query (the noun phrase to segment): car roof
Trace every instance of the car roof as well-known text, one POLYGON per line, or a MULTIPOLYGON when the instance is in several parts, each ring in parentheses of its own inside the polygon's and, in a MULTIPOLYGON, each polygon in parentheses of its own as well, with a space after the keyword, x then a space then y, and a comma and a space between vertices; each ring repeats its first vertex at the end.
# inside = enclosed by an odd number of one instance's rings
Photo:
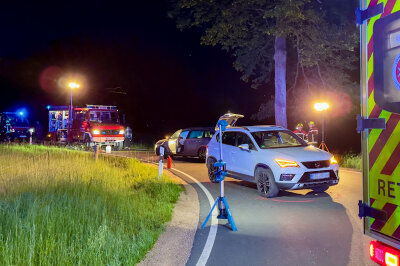
POLYGON ((189 127, 191 128, 186 128, 182 129, 182 131, 186 131, 189 130, 187 131, 198 130, 204 130, 211 131, 215 131, 213 127, 189 127))
POLYGON ((233 127, 229 127, 225 130, 229 131, 240 130, 244 130, 252 132, 265 131, 271 131, 284 130, 288 130, 286 128, 274 125, 257 125, 255 126, 247 126, 233 127))

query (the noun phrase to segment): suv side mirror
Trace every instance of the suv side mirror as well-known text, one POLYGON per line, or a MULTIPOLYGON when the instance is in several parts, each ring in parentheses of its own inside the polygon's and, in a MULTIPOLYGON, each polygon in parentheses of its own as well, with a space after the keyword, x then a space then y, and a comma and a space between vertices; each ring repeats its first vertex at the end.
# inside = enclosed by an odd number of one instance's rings
POLYGON ((250 147, 249 144, 242 144, 238 146, 240 149, 246 151, 250 151, 250 147))

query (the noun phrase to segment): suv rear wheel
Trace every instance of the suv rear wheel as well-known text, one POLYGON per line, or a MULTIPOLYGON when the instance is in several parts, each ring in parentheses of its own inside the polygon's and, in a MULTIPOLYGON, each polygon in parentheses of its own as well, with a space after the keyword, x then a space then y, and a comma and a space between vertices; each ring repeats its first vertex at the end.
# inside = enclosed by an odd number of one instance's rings
POLYGON ((259 194, 263 197, 270 198, 277 196, 279 192, 279 189, 276 184, 275 181, 272 171, 270 169, 262 167, 257 167, 255 171, 255 180, 259 194))
POLYGON ((216 179, 215 172, 217 169, 214 165, 214 163, 217 161, 213 158, 208 158, 207 162, 208 174, 209 178, 212 183, 217 183, 216 179))
POLYGON ((204 162, 206 158, 206 152, 207 152, 205 147, 201 147, 198 152, 198 156, 199 160, 202 160, 200 161, 204 162))

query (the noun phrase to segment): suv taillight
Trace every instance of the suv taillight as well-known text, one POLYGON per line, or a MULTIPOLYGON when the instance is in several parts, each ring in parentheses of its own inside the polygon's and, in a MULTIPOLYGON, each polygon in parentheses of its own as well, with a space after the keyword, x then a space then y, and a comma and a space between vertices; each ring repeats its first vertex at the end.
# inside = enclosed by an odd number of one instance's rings
POLYGON ((371 241, 369 249, 370 256, 371 260, 372 260, 380 265, 389 266, 399 266, 400 251, 392 248, 380 242, 376 241, 371 241))

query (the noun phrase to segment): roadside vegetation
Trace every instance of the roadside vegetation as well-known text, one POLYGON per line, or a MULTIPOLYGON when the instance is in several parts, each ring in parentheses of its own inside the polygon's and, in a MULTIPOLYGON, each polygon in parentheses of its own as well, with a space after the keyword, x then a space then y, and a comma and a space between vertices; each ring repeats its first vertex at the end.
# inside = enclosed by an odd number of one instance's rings
POLYGON ((341 167, 359 169, 357 170, 362 170, 362 164, 361 155, 359 154, 342 154, 344 155, 339 155, 337 156, 341 167))
POLYGON ((159 180, 156 170, 133 159, 100 156, 98 160, 94 161, 92 154, 83 152, 53 147, 36 146, 0 145, 0 265, 131 265, 139 262, 152 247, 164 227, 165 223, 171 219, 172 210, 182 188, 164 177, 159 180))

